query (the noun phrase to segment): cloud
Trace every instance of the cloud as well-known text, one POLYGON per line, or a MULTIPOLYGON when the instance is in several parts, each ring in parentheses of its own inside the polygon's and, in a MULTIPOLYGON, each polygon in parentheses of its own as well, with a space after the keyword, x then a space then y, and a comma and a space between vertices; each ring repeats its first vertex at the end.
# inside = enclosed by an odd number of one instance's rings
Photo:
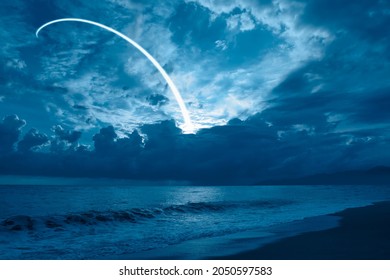
POLYGON ((221 49, 223 51, 227 49, 228 47, 228 46, 225 40, 218 40, 214 42, 216 43, 215 44, 216 48, 221 49))
POLYGON ((54 127, 53 130, 60 140, 64 140, 67 141, 72 144, 73 143, 77 142, 80 138, 82 133, 79 131, 72 131, 66 130, 59 125, 58 125, 54 127))
POLYGON ((305 20, 305 24, 312 22, 325 26, 333 33, 339 32, 338 36, 327 48, 321 60, 308 62, 302 67, 292 72, 276 87, 272 91, 268 108, 264 113, 264 117, 275 123, 287 125, 304 124, 313 127, 318 131, 339 132, 381 129, 388 127, 388 116, 386 106, 388 102, 386 96, 389 91, 389 84, 385 76, 389 74, 390 61, 387 57, 388 36, 384 35, 388 29, 380 28, 376 31, 383 34, 383 39, 373 44, 372 38, 368 35, 365 26, 370 26, 375 23, 382 23, 384 20, 379 9, 382 4, 364 1, 356 2, 347 2, 345 7, 337 8, 337 2, 314 1, 307 5, 301 20, 305 20), (356 16, 343 18, 337 15, 331 20, 328 16, 329 11, 336 8, 341 15, 347 15, 350 11, 356 16), (373 20, 362 20, 367 16, 367 12, 377 14, 377 18, 373 20))
MULTIPOLYGON (((252 1, 188 1, 174 19, 175 27, 171 28, 175 38, 181 36, 177 43, 190 42, 193 50, 199 50, 199 55, 195 52, 190 56, 198 58, 199 62, 185 69, 187 73, 190 67, 191 79, 191 84, 185 83, 180 80, 181 72, 177 74, 179 87, 192 94, 188 97, 191 104, 190 109, 196 122, 202 127, 225 124, 232 118, 238 117, 244 119, 262 111, 265 107, 265 103, 274 88, 291 73, 313 60, 317 61, 323 57, 326 48, 333 39, 333 35, 324 27, 320 27, 307 24, 303 25, 300 19, 304 11, 305 6, 297 1, 262 2, 262 4, 252 1), (196 15, 199 23, 194 30, 184 32, 184 27, 190 25, 191 17, 196 15), (215 40, 210 40, 214 45, 212 49, 220 51, 213 53, 205 44, 209 41, 209 37, 215 40), (244 100, 247 106, 237 106, 236 102, 229 102, 229 100, 244 100), (198 38, 198 28, 201 35, 203 30, 208 30, 207 37, 198 38), (206 75, 203 69, 207 69, 206 75)), ((182 76, 187 78, 188 74, 183 73, 182 76)))
POLYGON ((52 127, 53 135, 50 140, 50 152, 60 154, 76 151, 80 149, 86 149, 89 147, 86 145, 79 145, 79 141, 82 135, 82 132, 77 130, 69 130, 65 129, 60 125, 56 125, 52 127))
POLYGON ((171 101, 172 96, 163 80, 151 64, 132 47, 102 30, 76 23, 65 23, 52 26, 37 39, 33 37, 34 29, 48 19, 65 17, 70 15, 85 18, 91 18, 122 31, 141 44, 166 68, 181 92, 198 127, 209 127, 226 123, 232 118, 238 117, 244 119, 263 110, 262 103, 275 85, 304 63, 321 56, 329 36, 325 29, 306 25, 301 29, 298 23, 304 7, 297 2, 288 5, 282 1, 279 5, 268 1, 258 4, 253 1, 194 1, 167 3, 112 1, 78 3, 74 1, 53 1, 42 6, 50 11, 44 15, 29 4, 15 4, 19 7, 15 15, 20 23, 11 33, 31 33, 31 40, 26 41, 22 49, 15 42, 9 50, 16 51, 7 60, 10 65, 27 65, 22 69, 13 68, 20 74, 7 75, 7 91, 13 102, 15 90, 22 95, 47 117, 81 130, 92 130, 97 124, 112 125, 123 135, 138 126, 173 119, 180 122, 182 117, 176 103, 170 102, 157 107, 149 102, 149 96, 163 96, 171 101), (244 100, 245 106, 239 106, 230 100, 244 100), (63 88, 65 92, 53 91, 49 88, 63 88), (34 11, 30 17, 26 10, 34 11), (42 107, 50 109, 43 112, 42 107), (30 86, 26 91, 25 83, 30 86))
MULTIPOLYGON (((378 153, 379 149, 385 151, 389 138, 378 131, 340 132, 336 133, 329 130, 318 131, 316 126, 310 126, 304 123, 297 125, 265 121, 270 115, 261 113, 244 121, 237 119, 232 120, 226 125, 200 130, 196 135, 182 134, 173 121, 165 121, 158 124, 145 125, 123 137, 118 136, 113 126, 104 127, 93 136, 94 148, 88 149, 83 145, 55 150, 33 149, 47 142, 49 138, 35 130, 30 130, 18 144, 19 151, 31 151, 23 154, 12 152, 2 156, 2 162, 7 161, 7 166, 0 164, 1 173, 14 174, 56 176, 67 176, 125 178, 139 180, 159 181, 164 180, 182 180, 196 184, 248 184, 267 179, 295 177, 316 173, 368 167, 386 163, 390 154, 386 152, 378 153)), ((52 145, 56 145, 56 141, 52 140, 52 145)), ((60 143, 67 142, 63 139, 60 143)))
POLYGON ((18 143, 18 151, 23 152, 28 152, 38 148, 43 145, 47 143, 50 139, 44 134, 35 129, 30 129, 24 136, 22 140, 18 143))
POLYGON ((385 1, 294 0, 266 1, 243 0, 219 1, 198 0, 166 2, 141 1, 44 1, 40 10, 27 1, 2 1, 2 20, 8 28, 0 32, 0 37, 6 44, 0 52, 0 110, 6 115, 17 113, 28 120, 27 133, 22 136, 24 121, 15 116, 6 117, 0 125, 1 171, 56 176, 101 176, 125 178, 163 180, 188 180, 194 183, 243 184, 261 179, 294 176, 387 164, 389 156, 389 82, 390 66, 389 4, 385 1), (69 15, 96 20, 120 30, 141 44, 162 64, 178 87, 199 130, 196 135, 183 135, 177 125, 181 120, 180 112, 163 79, 148 61, 130 46, 106 33, 89 26, 74 24, 53 26, 37 40, 34 36, 34 29, 48 19, 65 17, 69 15), (45 133, 50 141, 50 146, 44 145, 45 133), (21 137, 18 147, 19 153, 13 148, 21 137), (35 126, 41 133, 30 128, 35 126))
POLYGON ((21 132, 21 128, 27 123, 16 115, 11 115, 6 117, 5 117, 0 124, 0 152, 4 153, 5 152, 9 152, 13 151, 14 147, 14 145, 18 140, 21 132))
POLYGON ((27 67, 26 62, 22 60, 16 59, 11 59, 13 60, 9 60, 6 64, 7 67, 14 68, 18 70, 22 70, 27 67))
POLYGON ((150 96, 146 99, 150 102, 151 105, 160 107, 168 103, 169 99, 162 95, 156 94, 154 94, 150 96))
POLYGON ((107 126, 109 127, 102 128, 99 133, 94 135, 93 139, 96 153, 108 153, 112 152, 113 148, 114 148, 116 139, 118 138, 118 136, 115 131, 113 126, 107 126))
POLYGON ((230 29, 239 29, 241 32, 248 31, 255 29, 256 26, 255 22, 252 17, 248 12, 244 12, 240 14, 235 14, 228 17, 227 22, 227 27, 230 29))

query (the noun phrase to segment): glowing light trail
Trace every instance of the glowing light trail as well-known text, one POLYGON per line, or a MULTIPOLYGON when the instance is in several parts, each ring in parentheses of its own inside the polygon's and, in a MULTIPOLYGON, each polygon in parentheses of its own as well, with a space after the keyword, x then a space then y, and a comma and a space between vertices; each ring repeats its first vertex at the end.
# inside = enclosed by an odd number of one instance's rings
POLYGON ((161 74, 167 83, 171 90, 178 104, 182 114, 184 121, 184 125, 182 125, 182 129, 184 132, 191 133, 195 131, 194 126, 192 122, 185 104, 179 91, 169 76, 166 72, 153 56, 137 43, 122 33, 112 28, 94 21, 76 18, 63 18, 48 22, 39 27, 36 32, 36 37, 38 37, 40 31, 44 28, 55 23, 71 21, 72 22, 81 22, 97 26, 113 33, 125 40, 139 50, 157 69, 161 74))

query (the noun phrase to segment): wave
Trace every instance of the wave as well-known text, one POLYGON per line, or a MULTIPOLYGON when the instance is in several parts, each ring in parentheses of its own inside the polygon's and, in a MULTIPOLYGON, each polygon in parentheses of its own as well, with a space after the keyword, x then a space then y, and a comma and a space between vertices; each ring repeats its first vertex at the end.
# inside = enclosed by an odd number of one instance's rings
POLYGON ((46 229, 63 230, 69 226, 88 226, 106 223, 139 223, 151 219, 162 217, 168 217, 174 215, 199 214, 206 213, 221 212, 236 208, 272 208, 281 206, 290 203, 286 201, 275 201, 271 202, 265 201, 249 201, 245 202, 191 202, 180 205, 172 205, 160 208, 133 208, 129 210, 116 210, 98 211, 92 210, 79 213, 69 213, 61 215, 40 216, 36 217, 25 215, 18 215, 9 217, 0 222, 0 230, 13 232, 26 231, 33 231, 39 228, 43 225, 46 229))

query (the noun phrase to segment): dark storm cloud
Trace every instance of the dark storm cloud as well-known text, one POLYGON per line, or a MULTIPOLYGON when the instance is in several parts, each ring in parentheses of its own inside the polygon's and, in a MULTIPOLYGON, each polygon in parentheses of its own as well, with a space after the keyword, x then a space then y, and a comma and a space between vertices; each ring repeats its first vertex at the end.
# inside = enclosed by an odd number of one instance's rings
POLYGON ((0 124, 0 152, 9 152, 13 150, 14 149, 14 145, 18 140, 21 132, 21 128, 27 123, 16 115, 12 115, 4 118, 0 124))
POLYGON ((120 158, 127 157, 131 157, 135 155, 141 148, 143 139, 139 134, 137 130, 135 130, 131 133, 121 138, 117 135, 113 126, 110 126, 100 129, 99 133, 98 133, 93 136, 94 146, 94 150, 98 155, 102 155, 110 157, 114 160, 120 158))
POLYGON ((265 179, 294 177, 320 172, 360 167, 364 167, 368 164, 385 164, 390 152, 374 153, 379 149, 386 147, 388 138, 383 138, 382 134, 377 132, 368 137, 366 133, 316 133, 303 129, 290 129, 286 126, 270 125, 263 120, 260 114, 246 121, 232 120, 228 125, 201 130, 197 135, 182 134, 172 121, 141 127, 142 135, 136 131, 124 137, 119 137, 112 126, 102 128, 93 138, 95 146, 90 151, 84 146, 77 145, 70 149, 59 149, 48 152, 32 149, 47 142, 47 137, 36 131, 29 131, 18 145, 20 151, 32 150, 22 155, 16 152, 3 154, 0 166, 1 174, 97 177, 123 178, 143 180, 183 180, 198 184, 248 184, 265 179))
POLYGON ((73 143, 77 142, 80 138, 82 133, 79 131, 74 131, 66 130, 59 125, 58 125, 54 127, 53 130, 60 140, 64 140, 70 142, 68 143, 73 143))
POLYGON ((42 145, 47 143, 50 139, 44 134, 35 129, 31 129, 24 135, 23 139, 19 142, 18 143, 18 151, 23 152, 27 152, 32 150, 42 145))
POLYGON ((111 153, 114 148, 116 139, 118 138, 113 126, 110 126, 100 129, 100 132, 94 135, 93 139, 96 152, 101 153, 111 153))

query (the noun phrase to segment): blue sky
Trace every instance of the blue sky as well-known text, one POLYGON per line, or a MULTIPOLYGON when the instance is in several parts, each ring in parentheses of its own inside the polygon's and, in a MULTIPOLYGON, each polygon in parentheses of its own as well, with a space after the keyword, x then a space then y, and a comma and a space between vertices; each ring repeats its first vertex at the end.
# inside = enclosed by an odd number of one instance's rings
POLYGON ((0 120, 0 156, 4 157, 0 169, 2 174, 65 176, 99 176, 149 179, 186 180, 199 183, 231 182, 246 183, 262 179, 302 176, 319 172, 329 172, 389 164, 390 50, 390 6, 387 1, 352 0, 270 1, 241 0, 231 1, 188 0, 184 1, 133 1, 117 0, 95 1, 31 1, 5 0, 0 3, 1 23, 0 39, 5 43, 0 51, 0 120), (35 30, 46 21, 65 17, 75 17, 93 20, 114 28, 132 38, 154 56, 169 74, 183 97, 197 130, 196 134, 183 134, 180 128, 183 122, 180 110, 162 76, 142 54, 118 37, 94 26, 73 22, 60 23, 47 27, 36 39, 35 30), (76 160, 83 163, 78 173, 69 163, 76 160), (47 169, 53 161, 62 162, 62 167, 47 169), (114 168, 108 168, 110 160, 114 168))

